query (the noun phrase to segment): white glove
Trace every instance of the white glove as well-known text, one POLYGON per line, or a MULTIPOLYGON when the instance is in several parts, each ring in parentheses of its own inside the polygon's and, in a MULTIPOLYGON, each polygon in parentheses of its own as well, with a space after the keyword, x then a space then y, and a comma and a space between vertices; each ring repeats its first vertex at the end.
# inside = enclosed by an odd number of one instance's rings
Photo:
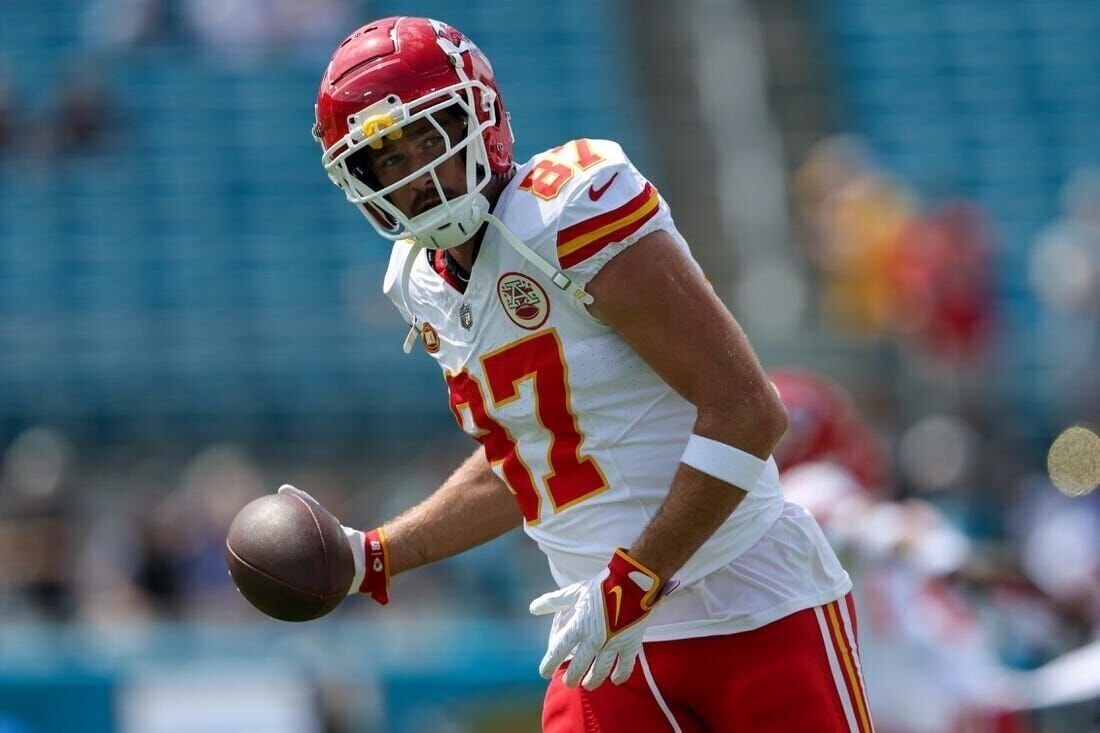
MULTIPOLYGON (((351 549, 355 565, 355 575, 346 595, 353 595, 358 594, 366 572, 365 545, 365 533, 341 524, 342 529, 351 549)), ((291 485, 285 484, 278 489, 278 494, 293 494, 314 506, 316 510, 331 514, 315 499, 308 493, 291 485)))
POLYGON ((541 662, 539 670, 543 677, 549 679, 570 653, 574 653, 563 680, 567 687, 575 688, 581 682, 586 690, 594 690, 611 674, 611 680, 615 685, 624 683, 632 674, 652 608, 658 597, 659 580, 656 575, 627 555, 621 547, 615 553, 606 569, 593 578, 541 596, 530 604, 531 614, 539 615, 574 610, 571 619, 550 639, 547 652, 541 662))

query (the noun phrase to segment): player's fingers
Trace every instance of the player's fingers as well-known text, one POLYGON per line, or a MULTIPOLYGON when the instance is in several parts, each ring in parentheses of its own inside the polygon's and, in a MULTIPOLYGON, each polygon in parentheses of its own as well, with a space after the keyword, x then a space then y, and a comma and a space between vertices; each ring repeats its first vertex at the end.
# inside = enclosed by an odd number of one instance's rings
POLYGON ((546 679, 550 679, 579 641, 579 629, 574 625, 569 625, 561 633, 551 638, 547 651, 540 663, 539 668, 540 675, 546 679))
POLYGON ((570 688, 576 688, 591 665, 598 649, 593 643, 582 643, 577 649, 572 660, 571 660, 563 678, 564 684, 570 688))
POLYGON ((579 584, 575 584, 562 589, 545 594, 533 600, 529 607, 530 613, 534 615, 543 615, 553 613, 573 607, 576 603, 579 584))
POLYGON ((623 652, 618 655, 614 670, 611 675, 611 680, 613 684, 620 685, 627 681, 632 675, 638 654, 638 650, 631 652, 623 652))
POLYGON ((602 684, 606 679, 616 658, 616 653, 605 649, 597 654, 595 661, 583 679, 582 684, 585 689, 590 691, 594 690, 602 684))
POLYGON ((539 669, 540 676, 546 679, 552 678, 554 673, 568 655, 569 651, 562 645, 555 645, 548 650, 540 662, 539 669))

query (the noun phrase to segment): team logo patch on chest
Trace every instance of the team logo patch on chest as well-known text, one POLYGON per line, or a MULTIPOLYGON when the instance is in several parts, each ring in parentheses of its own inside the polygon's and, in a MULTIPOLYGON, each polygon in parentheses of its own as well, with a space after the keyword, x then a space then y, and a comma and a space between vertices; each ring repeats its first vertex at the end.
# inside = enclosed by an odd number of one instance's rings
POLYGON ((529 330, 534 330, 542 326, 548 318, 550 307, 550 301, 544 289, 532 279, 520 273, 511 272, 505 274, 498 280, 497 289, 498 298, 507 315, 517 326, 529 330))
POLYGON ((438 352, 440 347, 440 341, 437 333, 430 323, 424 323, 422 329, 421 334, 426 351, 433 354, 438 352))

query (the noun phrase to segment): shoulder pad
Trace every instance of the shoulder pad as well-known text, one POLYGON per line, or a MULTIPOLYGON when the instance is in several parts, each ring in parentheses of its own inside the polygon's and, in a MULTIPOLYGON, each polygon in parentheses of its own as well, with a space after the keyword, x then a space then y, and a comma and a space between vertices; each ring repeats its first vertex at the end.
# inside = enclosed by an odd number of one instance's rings
MULTIPOLYGON (((579 138, 535 156, 517 171, 518 183, 510 193, 504 220, 511 230, 526 241, 539 241, 548 233, 557 246, 557 257, 562 267, 567 269, 589 257, 608 243, 627 237, 656 215, 661 205, 657 191, 634 167, 616 142, 579 138)), ((545 256, 552 257, 553 253, 546 251, 545 256)))
POLYGON ((609 244, 626 240, 661 212, 662 204, 658 191, 630 162, 616 143, 605 143, 609 155, 607 160, 589 170, 575 186, 563 206, 557 222, 556 249, 558 260, 563 269, 569 269, 589 258, 609 244))

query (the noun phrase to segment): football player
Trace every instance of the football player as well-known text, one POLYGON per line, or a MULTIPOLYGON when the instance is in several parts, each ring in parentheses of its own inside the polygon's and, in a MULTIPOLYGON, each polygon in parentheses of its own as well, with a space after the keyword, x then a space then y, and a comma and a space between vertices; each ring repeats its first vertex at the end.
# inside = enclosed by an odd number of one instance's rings
MULTIPOLYGON (((871 707, 879 727, 895 733, 933 733, 982 730, 1021 733, 1032 729, 1020 709, 1032 704, 1031 690, 1043 687, 1003 665, 986 617, 1022 594, 1009 590, 1016 582, 998 580, 999 573, 975 560, 970 542, 934 504, 915 498, 892 500, 893 469, 889 453, 854 408, 852 396, 839 383, 802 368, 769 369, 768 373, 788 412, 790 427, 774 451, 785 497, 810 510, 858 583, 857 596, 869 619, 861 628, 861 652, 867 674, 875 680, 871 707)), ((1019 602, 1004 613, 1014 619, 1027 617, 1031 625, 1046 628, 1036 607, 1019 602)))
POLYGON ((358 560, 352 588, 386 604, 391 576, 479 545, 521 525, 546 555, 558 589, 532 601, 531 612, 555 616, 541 673, 550 680, 543 711, 544 731, 872 731, 860 668, 850 581, 810 514, 782 498, 772 451, 787 425, 786 413, 739 325, 713 292, 673 222, 667 203, 613 141, 570 140, 517 166, 509 119, 489 61, 469 39, 445 23, 423 18, 384 18, 359 29, 339 45, 320 83, 314 128, 327 173, 382 237, 394 242, 384 289, 410 327, 406 351, 419 339, 443 372, 454 418, 481 446, 422 504, 370 531, 345 530, 358 560))

